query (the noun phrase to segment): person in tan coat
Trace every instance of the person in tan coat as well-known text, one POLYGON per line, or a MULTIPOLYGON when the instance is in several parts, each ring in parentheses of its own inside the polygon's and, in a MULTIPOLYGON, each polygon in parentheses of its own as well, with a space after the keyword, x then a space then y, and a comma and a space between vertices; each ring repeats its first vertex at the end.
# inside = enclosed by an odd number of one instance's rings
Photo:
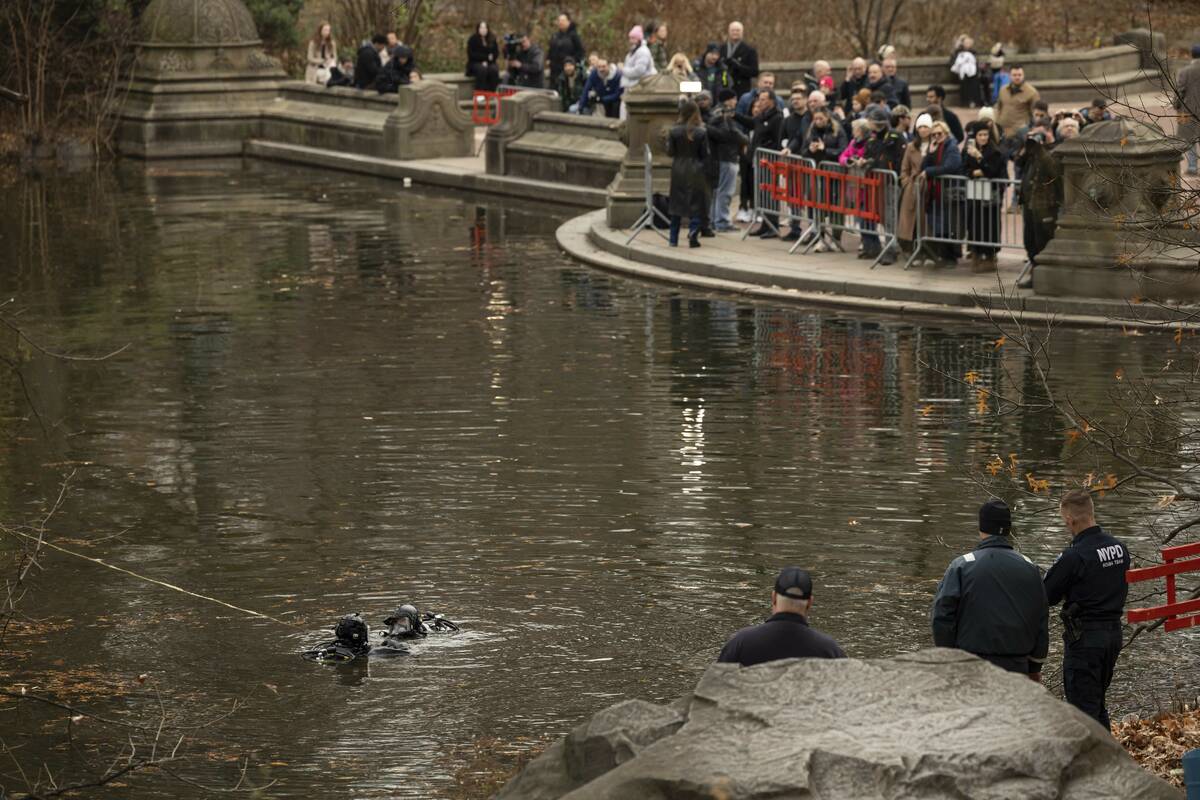
POLYGON ((1009 140, 1009 152, 1015 152, 1021 144, 1014 140, 1019 130, 1029 125, 1032 118, 1034 105, 1041 97, 1035 86, 1026 82, 1023 67, 1015 64, 1010 71, 1010 83, 1001 89, 994 108, 996 122, 1006 140, 1009 140))
POLYGON ((314 35, 307 45, 305 79, 306 83, 324 86, 330 78, 332 69, 337 65, 337 45, 332 35, 332 28, 329 22, 322 22, 314 35))
POLYGON ((905 149, 900 169, 901 199, 897 232, 897 237, 902 251, 906 253, 911 252, 916 231, 918 209, 917 184, 922 175, 921 164, 927 151, 933 121, 929 114, 920 114, 915 123, 915 136, 905 149))
POLYGON ((1179 137, 1187 146, 1185 153, 1187 164, 1187 175, 1197 175, 1197 149, 1200 145, 1200 44, 1192 46, 1191 53, 1193 60, 1190 65, 1179 71, 1177 79, 1178 95, 1174 106, 1179 113, 1179 137))

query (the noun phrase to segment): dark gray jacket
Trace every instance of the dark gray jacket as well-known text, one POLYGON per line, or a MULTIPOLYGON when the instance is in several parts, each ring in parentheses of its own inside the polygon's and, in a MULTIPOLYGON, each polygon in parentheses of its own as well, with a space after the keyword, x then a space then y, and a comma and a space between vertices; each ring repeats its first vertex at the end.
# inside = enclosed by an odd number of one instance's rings
POLYGON ((977 549, 952 561, 939 585, 931 612, 934 645, 961 649, 983 657, 1024 657, 1030 659, 1029 672, 1038 672, 1048 653, 1048 603, 1039 568, 1026 557, 1015 551, 1007 536, 991 536, 981 541, 977 549))

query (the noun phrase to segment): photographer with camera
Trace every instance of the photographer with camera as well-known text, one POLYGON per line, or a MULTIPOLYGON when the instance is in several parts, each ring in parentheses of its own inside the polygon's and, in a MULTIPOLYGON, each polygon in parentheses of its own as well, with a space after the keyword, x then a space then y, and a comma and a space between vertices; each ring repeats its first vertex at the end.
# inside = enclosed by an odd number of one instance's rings
POLYGON ((717 165, 717 177, 711 214, 716 232, 730 232, 736 230, 730 218, 730 205, 736 188, 738 169, 742 150, 749 144, 749 137, 743 132, 734 119, 737 98, 732 89, 727 87, 719 90, 716 104, 707 124, 709 139, 717 165))
POLYGON ((528 34, 513 33, 504 36, 504 54, 507 64, 504 83, 511 85, 532 88, 544 88, 545 76, 545 62, 542 50, 536 43, 532 42, 528 34))
POLYGON ((1063 201, 1063 186, 1061 162, 1049 152, 1054 136, 1045 126, 1038 126, 1029 131, 1014 163, 1020 174, 1020 188, 1019 193, 1022 213, 1024 244, 1029 262, 1029 270, 1023 279, 1017 284, 1018 288, 1032 288, 1037 255, 1044 250, 1054 236, 1059 209, 1063 201))

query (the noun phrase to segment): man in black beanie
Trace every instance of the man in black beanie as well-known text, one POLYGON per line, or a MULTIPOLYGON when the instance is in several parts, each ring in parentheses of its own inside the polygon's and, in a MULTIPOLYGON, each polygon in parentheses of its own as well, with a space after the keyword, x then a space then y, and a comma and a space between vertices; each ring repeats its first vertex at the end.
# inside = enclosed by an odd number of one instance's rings
POLYGON ((979 512, 979 544, 975 549, 951 562, 939 586, 931 611, 934 645, 965 650, 1008 671, 1026 674, 1035 681, 1040 681, 1042 664, 1048 654, 1048 602, 1039 568, 1013 548, 1010 537, 1012 523, 1009 509, 1003 501, 993 500, 983 505, 979 512))

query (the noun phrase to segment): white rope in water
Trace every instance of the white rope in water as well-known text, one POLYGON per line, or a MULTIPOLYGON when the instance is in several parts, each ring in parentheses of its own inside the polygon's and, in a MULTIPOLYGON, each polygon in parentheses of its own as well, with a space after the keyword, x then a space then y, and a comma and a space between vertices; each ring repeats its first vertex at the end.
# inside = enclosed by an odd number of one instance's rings
POLYGON ((252 616, 268 620, 288 627, 301 628, 298 624, 282 620, 266 614, 232 604, 210 596, 198 593, 164 581, 140 574, 101 559, 70 550, 39 537, 11 529, 0 527, 1 532, 24 538, 62 553, 84 560, 149 583, 155 584, 192 597, 203 600, 252 616))

